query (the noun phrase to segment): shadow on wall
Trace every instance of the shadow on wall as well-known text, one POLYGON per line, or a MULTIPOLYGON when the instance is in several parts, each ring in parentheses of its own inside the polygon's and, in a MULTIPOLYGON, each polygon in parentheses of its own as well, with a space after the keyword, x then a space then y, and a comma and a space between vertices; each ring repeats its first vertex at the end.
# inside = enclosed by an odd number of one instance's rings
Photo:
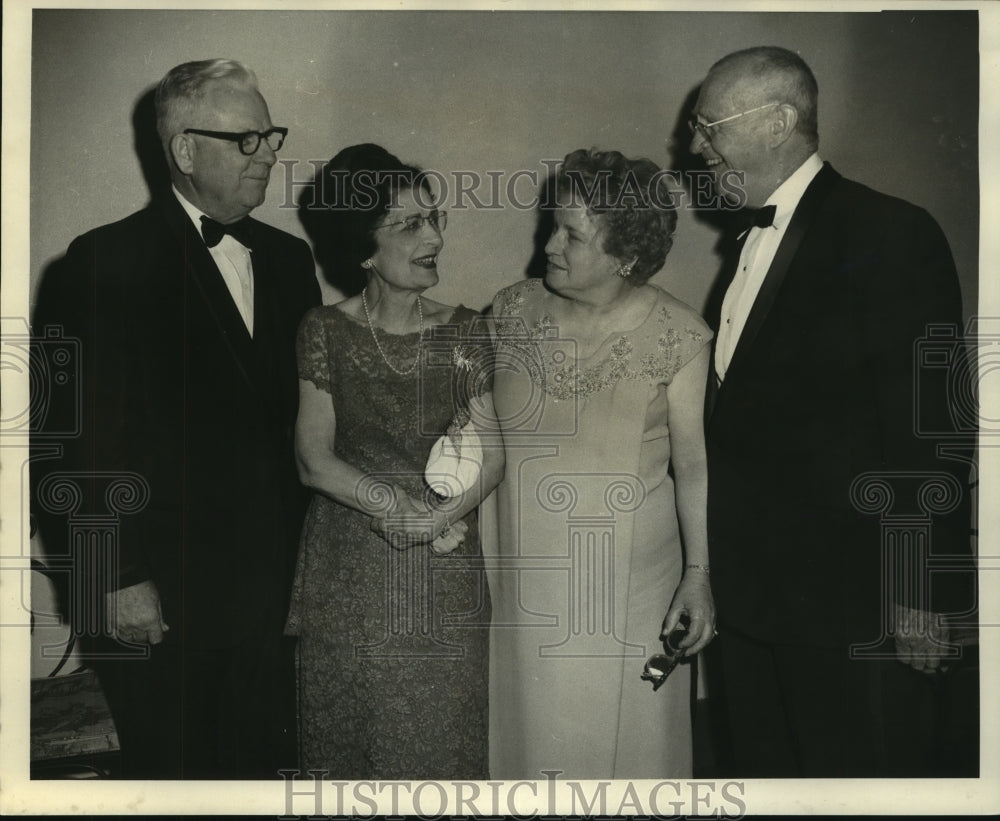
POLYGON ((688 122, 693 117, 692 113, 695 107, 700 89, 700 85, 693 88, 686 96, 670 134, 668 153, 671 168, 679 178, 684 194, 682 205, 698 222, 709 227, 720 235, 714 249, 718 253, 725 234, 730 226, 734 212, 707 205, 705 200, 714 201, 714 193, 707 184, 705 163, 699 154, 692 153, 691 148, 693 137, 688 122))
POLYGON ((542 182, 539 187, 538 205, 536 209, 536 226, 533 238, 534 251, 524 273, 526 278, 541 278, 545 276, 547 265, 547 258, 545 248, 551 236, 554 226, 554 216, 553 205, 555 201, 555 190, 556 182, 555 173, 551 173, 542 182))
MULTIPOLYGON (((132 115, 133 145, 148 192, 150 203, 170 191, 170 175, 165 155, 156 129, 155 96, 156 84, 146 89, 137 99, 132 115)), ((40 306, 50 302, 49 294, 53 289, 52 282, 59 277, 57 272, 64 257, 60 256, 47 264, 41 272, 33 317, 32 327, 37 327, 40 306)), ((47 316, 49 312, 43 307, 41 313, 47 316)))
MULTIPOLYGON (((706 175, 706 167, 701 156, 691 152, 692 135, 688 123, 700 92, 700 85, 695 87, 686 95, 668 139, 669 169, 680 186, 680 191, 675 191, 677 208, 686 211, 693 219, 711 229, 717 235, 713 250, 721 264, 729 245, 727 237, 731 235, 735 211, 731 209, 723 209, 714 205, 715 195, 706 175)), ((533 240, 533 254, 524 272, 525 278, 541 278, 545 276, 547 262, 545 248, 554 226, 555 174, 550 174, 539 186, 539 204, 536 211, 537 220, 533 240)), ((714 302, 721 301, 721 294, 716 293, 720 287, 717 272, 712 292, 709 297, 707 315, 711 315, 714 302)), ((616 146, 598 146, 606 151, 616 146)))
POLYGON ((688 124, 696 105, 701 86, 697 85, 686 96, 670 134, 668 154, 671 168, 676 174, 681 184, 680 204, 694 220, 711 229, 717 237, 712 249, 719 262, 702 314, 714 331, 718 330, 718 318, 721 311, 721 305, 728 283, 722 282, 720 276, 726 254, 731 248, 728 239, 733 233, 735 211, 704 204, 707 195, 710 202, 714 199, 714 192, 706 187, 705 164, 701 156, 691 151, 692 133, 688 124))
POLYGON ((156 128, 155 97, 156 85, 146 89, 139 97, 134 108, 132 117, 133 135, 133 146, 140 164, 143 177, 152 200, 168 190, 170 186, 170 176, 165 155, 156 128))
POLYGON ((336 248, 345 241, 341 232, 351 223, 324 218, 330 208, 323 204, 322 193, 327 166, 325 162, 316 172, 310 182, 303 187, 296 202, 299 219, 313 249, 314 256, 323 278, 347 298, 359 294, 367 284, 366 276, 360 268, 345 269, 336 248))
MULTIPOLYGON (((137 99, 132 113, 133 145, 151 201, 168 194, 170 187, 169 168, 156 130, 155 85, 148 87, 137 99)), ((41 272, 31 323, 34 336, 44 338, 47 329, 61 329, 65 318, 79 308, 73 282, 74 272, 66 270, 64 253, 48 263, 41 272)), ((46 516, 37 506, 37 491, 32 491, 32 538, 33 554, 41 565, 64 562, 70 555, 70 547, 64 518, 46 516)), ((35 455, 37 459, 32 475, 33 484, 45 472, 45 457, 51 455, 45 444, 45 435, 51 430, 73 429, 69 421, 56 414, 47 414, 32 423, 33 441, 41 444, 35 455)), ((50 574, 59 611, 66 614, 69 603, 68 581, 62 574, 50 574)), ((33 397, 33 403, 45 402, 44 395, 41 399, 33 397)))

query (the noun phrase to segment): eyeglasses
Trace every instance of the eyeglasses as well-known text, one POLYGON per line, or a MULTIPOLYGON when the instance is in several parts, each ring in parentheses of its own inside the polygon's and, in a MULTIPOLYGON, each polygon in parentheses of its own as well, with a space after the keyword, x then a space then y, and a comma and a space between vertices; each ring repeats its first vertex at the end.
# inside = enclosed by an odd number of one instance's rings
POLYGON ((409 233, 415 233, 419 232, 425 222, 431 224, 437 231, 441 232, 445 230, 447 225, 447 211, 440 211, 434 210, 426 216, 414 215, 406 218, 406 219, 377 226, 374 230, 399 225, 404 227, 399 231, 409 233))
POLYGON ((681 618, 681 623, 668 635, 664 641, 665 654, 655 654, 646 661, 641 679, 653 682, 653 692, 660 688, 672 672, 684 657, 685 652, 679 645, 688 632, 690 621, 685 613, 681 618))
POLYGON ((781 104, 777 102, 771 102, 710 123, 701 123, 694 119, 688 120, 688 126, 692 134, 700 134, 706 140, 711 141, 711 134, 708 130, 717 126, 740 118, 752 113, 781 104))
POLYGON ((207 130, 191 128, 185 129, 183 133, 188 134, 194 134, 208 137, 236 142, 242 154, 249 156, 255 154, 259 148, 262 139, 266 141, 272 151, 277 152, 282 146, 289 129, 282 127, 274 127, 265 132, 252 131, 240 132, 228 132, 207 130))

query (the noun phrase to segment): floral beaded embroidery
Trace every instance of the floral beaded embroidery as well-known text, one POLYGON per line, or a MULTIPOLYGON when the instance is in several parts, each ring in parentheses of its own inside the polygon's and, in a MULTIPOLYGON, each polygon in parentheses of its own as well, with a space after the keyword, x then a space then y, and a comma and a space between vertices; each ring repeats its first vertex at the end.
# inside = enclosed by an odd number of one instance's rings
POLYGON ((587 397, 613 385, 623 378, 635 378, 636 374, 627 366, 633 350, 633 344, 623 335, 612 345, 610 355, 597 365, 580 370, 576 365, 566 365, 546 373, 552 378, 541 385, 547 393, 558 399, 568 399, 574 396, 587 397))
MULTIPOLYGON (((532 283, 520 288, 511 289, 501 297, 497 325, 498 345, 518 352, 517 361, 527 372, 531 380, 555 399, 585 398, 614 385, 623 379, 643 380, 653 383, 670 381, 682 365, 679 348, 686 339, 698 347, 704 342, 704 334, 688 327, 682 332, 669 327, 656 341, 657 350, 642 355, 633 363, 635 345, 628 335, 622 335, 611 344, 608 356, 594 365, 583 368, 563 362, 560 352, 546 350, 545 340, 558 338, 557 329, 548 313, 530 325, 519 315, 526 301, 523 291, 533 287, 532 283)), ((663 325, 672 319, 669 309, 662 305, 655 313, 656 322, 663 325)))
POLYGON ((519 315, 525 302, 524 296, 521 289, 510 289, 504 294, 496 324, 496 329, 498 336, 511 336, 516 334, 524 325, 519 315), (517 318, 511 319, 512 316, 517 318))

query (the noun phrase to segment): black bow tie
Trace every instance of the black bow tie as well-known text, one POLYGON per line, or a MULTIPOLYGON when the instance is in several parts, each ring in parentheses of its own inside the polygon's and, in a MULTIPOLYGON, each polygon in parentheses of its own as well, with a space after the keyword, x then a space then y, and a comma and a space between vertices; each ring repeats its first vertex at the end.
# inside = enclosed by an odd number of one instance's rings
POLYGON ((222 224, 204 214, 201 218, 203 238, 207 247, 212 248, 220 242, 225 234, 229 234, 246 247, 251 247, 252 233, 252 226, 248 217, 231 224, 222 224))
POLYGON ((753 227, 764 228, 772 226, 776 212, 776 205, 769 205, 758 209, 745 208, 736 215, 737 238, 741 240, 748 231, 753 227))

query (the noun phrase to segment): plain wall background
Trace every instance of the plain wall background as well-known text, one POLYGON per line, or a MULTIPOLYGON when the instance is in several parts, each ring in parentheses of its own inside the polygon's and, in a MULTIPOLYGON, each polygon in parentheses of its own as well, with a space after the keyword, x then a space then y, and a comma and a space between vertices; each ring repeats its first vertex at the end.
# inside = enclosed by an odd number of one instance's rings
MULTIPOLYGON (((71 239, 90 228, 122 218, 147 203, 149 195, 134 145, 133 117, 137 102, 172 65, 218 55, 241 60, 255 70, 274 122, 291 130, 258 218, 306 237, 285 189, 312 176, 313 166, 352 142, 377 141, 406 161, 452 176, 458 170, 502 172, 504 184, 518 168, 545 177, 541 159, 556 160, 575 148, 595 146, 648 157, 672 169, 691 161, 671 146, 671 136, 688 113, 689 97, 713 61, 728 52, 751 45, 776 44, 798 51, 814 70, 820 86, 820 154, 845 175, 923 206, 940 222, 952 246, 962 283, 967 316, 975 313, 978 269, 978 23, 975 11, 914 11, 885 13, 228 11, 36 10, 33 15, 30 235, 32 297, 44 268, 63 253, 71 239)), ((442 301, 484 307, 499 288, 524 276, 535 250, 536 212, 511 208, 457 211, 449 202, 449 224, 439 265, 441 283, 429 294, 442 301)), ((690 211, 681 212, 673 251, 654 281, 700 310, 718 269, 716 231, 690 211)), ((516 187, 522 200, 534 195, 529 180, 516 187)), ((340 297, 326 288, 326 302, 340 297)))

